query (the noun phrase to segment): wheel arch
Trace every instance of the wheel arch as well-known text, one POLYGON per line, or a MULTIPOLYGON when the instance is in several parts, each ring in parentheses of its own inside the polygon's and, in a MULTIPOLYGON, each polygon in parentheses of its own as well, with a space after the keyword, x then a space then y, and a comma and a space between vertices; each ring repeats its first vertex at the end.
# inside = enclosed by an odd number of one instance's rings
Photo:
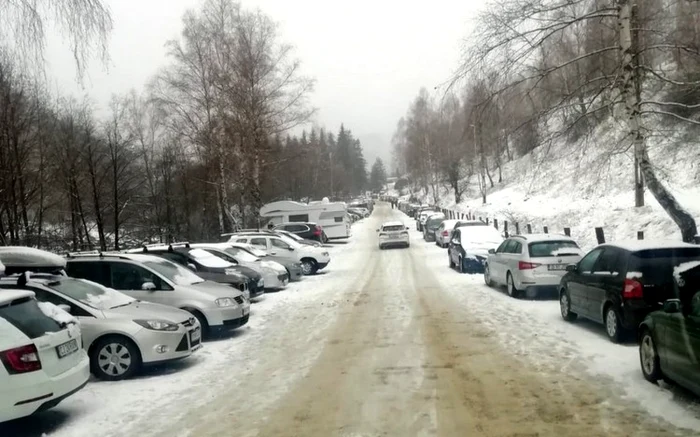
POLYGON ((141 359, 143 358, 142 348, 138 341, 131 334, 120 331, 112 330, 100 334, 100 335, 93 339, 87 349, 88 355, 91 356, 98 342, 103 339, 111 337, 123 337, 130 341, 135 345, 141 359))

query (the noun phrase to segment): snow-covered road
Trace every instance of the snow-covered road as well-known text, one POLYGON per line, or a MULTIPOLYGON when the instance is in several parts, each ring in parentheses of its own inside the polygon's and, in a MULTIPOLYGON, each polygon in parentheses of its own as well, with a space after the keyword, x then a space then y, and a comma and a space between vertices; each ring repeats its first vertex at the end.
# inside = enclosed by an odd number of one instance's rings
POLYGON ((399 218, 413 225, 410 219, 380 203, 370 218, 354 226, 351 243, 332 247, 332 262, 325 274, 309 278, 278 293, 267 295, 254 306, 250 325, 231 338, 209 343, 194 357, 166 369, 153 370, 134 380, 116 383, 94 382, 52 411, 0 430, 0 435, 38 436, 46 432, 50 437, 125 436, 393 436, 435 435, 446 436, 561 436, 626 436, 699 435, 700 411, 696 400, 676 388, 659 388, 644 381, 639 370, 636 345, 611 345, 600 327, 584 322, 569 324, 561 320, 556 301, 524 301, 509 298, 501 291, 484 286, 481 276, 461 275, 447 267, 446 251, 424 241, 413 231, 411 249, 378 251, 375 230, 382 221, 399 218))

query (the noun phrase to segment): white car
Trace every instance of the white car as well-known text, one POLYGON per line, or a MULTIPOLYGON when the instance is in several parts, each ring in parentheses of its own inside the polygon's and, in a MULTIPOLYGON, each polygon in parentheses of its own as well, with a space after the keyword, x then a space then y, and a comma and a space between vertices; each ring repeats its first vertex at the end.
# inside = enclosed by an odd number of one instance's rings
POLYGON ((87 384, 90 373, 89 360, 87 353, 82 348, 81 330, 75 319, 52 304, 36 301, 34 293, 28 290, 8 289, 0 293, 0 422, 16 419, 55 407, 60 402, 83 388, 87 384))
POLYGON ((391 221, 383 223, 381 227, 377 230, 379 242, 378 243, 380 250, 392 246, 410 247, 410 239, 408 229, 401 221, 391 221))
POLYGON ((199 248, 209 252, 216 256, 234 264, 249 268, 259 273, 263 278, 266 289, 281 289, 286 287, 290 279, 289 274, 284 266, 274 261, 264 260, 257 257, 245 250, 234 246, 230 243, 202 243, 200 244, 192 244, 191 247, 195 248, 199 248))
POLYGON ((273 256, 281 257, 300 262, 304 275, 311 275, 326 267, 330 262, 330 253, 323 247, 317 247, 300 244, 290 238, 273 233, 267 232, 244 232, 231 236, 229 242, 232 243, 243 243, 250 244, 260 249, 273 256))

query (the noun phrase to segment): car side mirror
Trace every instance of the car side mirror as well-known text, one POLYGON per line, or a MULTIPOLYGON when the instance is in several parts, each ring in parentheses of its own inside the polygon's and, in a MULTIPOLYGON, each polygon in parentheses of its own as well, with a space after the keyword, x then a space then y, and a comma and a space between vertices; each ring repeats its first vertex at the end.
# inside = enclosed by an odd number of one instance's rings
POLYGON ((289 247, 288 249, 289 251, 293 251, 296 250, 292 247, 289 247))
POLYGON ((495 249, 489 249, 488 252, 490 254, 494 254, 496 253, 495 249))
POLYGON ((195 271, 197 271, 197 266, 192 263, 188 263, 187 266, 190 270, 195 271))
POLYGON ((681 311, 681 301, 678 299, 669 299, 664 302, 663 307, 663 311, 670 314, 677 313, 681 311))
POLYGON ((69 305, 65 304, 58 304, 57 307, 65 312, 70 314, 71 312, 71 308, 69 305))
POLYGON ((576 272, 577 270, 577 265, 575 264, 570 264, 566 266, 566 271, 569 272, 576 272))
POLYGON ((144 282, 141 287, 142 290, 149 291, 155 291, 156 289, 156 285, 152 282, 148 281, 150 282, 144 282))

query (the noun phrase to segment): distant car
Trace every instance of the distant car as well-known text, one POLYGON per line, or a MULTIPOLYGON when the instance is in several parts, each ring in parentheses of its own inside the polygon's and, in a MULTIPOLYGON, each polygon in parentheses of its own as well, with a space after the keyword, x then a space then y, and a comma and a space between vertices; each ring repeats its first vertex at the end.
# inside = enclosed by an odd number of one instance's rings
POLYGON ((518 297, 522 293, 532 297, 538 294, 547 293, 558 297, 557 292, 561 279, 565 275, 567 265, 576 263, 580 260, 583 253, 576 242, 571 238, 563 235, 545 234, 514 235, 504 241, 497 249, 490 251, 484 272, 484 280, 487 285, 506 285, 508 294, 512 297, 518 297))
POLYGON ((0 291, 0 382, 0 422, 21 418, 55 407, 63 400, 80 390, 87 384, 90 374, 88 354, 81 348, 82 341, 80 327, 72 317, 49 303, 37 302, 32 291, 24 289, 9 289, 0 291))
POLYGON ((186 311, 195 316, 201 326, 203 338, 239 328, 248 323, 250 312, 250 302, 237 287, 206 281, 188 269, 161 257, 144 254, 121 254, 70 254, 67 261, 67 272, 69 276, 86 279, 117 290, 136 299, 175 307, 186 311))
POLYGON ((410 239, 408 229, 401 221, 391 221, 383 223, 381 227, 377 230, 378 234, 378 246, 380 250, 389 247, 394 247, 398 246, 407 248, 410 247, 410 239))
POLYGON ((440 213, 429 215, 423 227, 423 237, 425 241, 435 241, 436 237, 436 230, 445 219, 445 214, 440 213))
POLYGON ((242 243, 225 243, 230 245, 231 247, 243 250, 260 259, 275 262, 283 266, 288 273, 290 282, 302 280, 303 274, 303 270, 302 265, 299 261, 286 257, 271 255, 257 247, 250 244, 242 243))
POLYGON ((455 226, 460 220, 443 220, 438 227, 435 232, 435 241, 437 246, 444 248, 448 246, 451 234, 455 226))
POLYGON ((303 239, 316 241, 320 243, 326 243, 328 239, 321 226, 315 223, 293 222, 285 223, 278 224, 273 227, 273 231, 286 231, 296 235, 303 239))
POLYGON ((304 275, 313 275, 327 266, 330 262, 330 254, 325 248, 302 245, 287 237, 268 232, 237 233, 231 236, 229 242, 234 243, 247 243, 257 247, 269 254, 300 262, 304 275))
POLYGON ((428 217, 429 216, 438 212, 428 208, 426 208, 417 213, 416 218, 416 230, 420 231, 421 232, 423 231, 423 227, 428 217))
POLYGON ((286 287, 289 280, 289 274, 284 266, 274 261, 264 260, 241 248, 235 247, 229 243, 201 243, 199 244, 192 244, 191 247, 205 250, 235 265, 240 265, 254 270, 262 275, 265 289, 280 289, 286 287))
POLYGON ((455 268, 461 273, 483 273, 489 252, 489 250, 497 248, 502 242, 503 238, 498 230, 489 226, 468 226, 454 229, 448 246, 448 252, 449 266, 455 268))
POLYGON ((612 342, 621 342, 630 333, 635 332, 641 323, 649 313, 662 308, 662 302, 675 297, 674 272, 679 266, 700 261, 700 246, 675 241, 633 240, 600 245, 589 252, 578 263, 567 266, 567 272, 561 280, 559 292, 561 316, 568 321, 573 321, 578 315, 604 325, 607 334, 612 342))
POLYGON ((700 261, 691 261, 677 266, 674 270, 674 281, 678 291, 678 298, 666 300, 662 310, 649 313, 641 324, 639 330, 639 352, 642 374, 648 381, 656 383, 660 379, 672 380, 700 396, 700 364, 698 360, 700 353, 700 296, 700 261))

